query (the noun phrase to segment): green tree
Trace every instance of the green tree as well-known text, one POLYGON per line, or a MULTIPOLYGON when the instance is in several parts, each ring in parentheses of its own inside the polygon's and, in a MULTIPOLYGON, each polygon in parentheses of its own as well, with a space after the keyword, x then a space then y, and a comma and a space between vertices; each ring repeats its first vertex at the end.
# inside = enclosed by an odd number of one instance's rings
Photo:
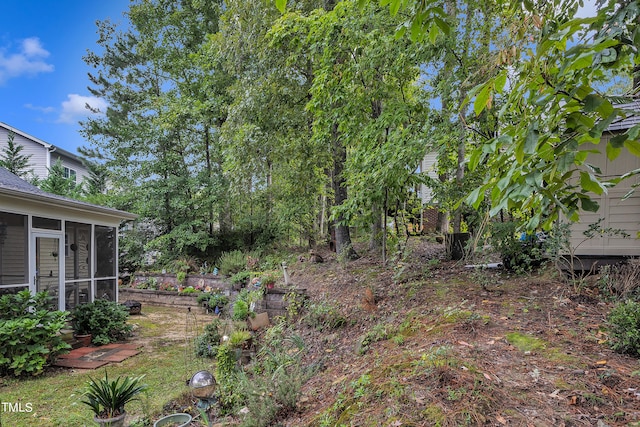
POLYGON ((218 178, 221 168, 216 138, 220 124, 225 120, 225 108, 216 105, 225 101, 216 94, 224 93, 222 89, 210 90, 213 79, 206 76, 212 69, 204 69, 200 55, 208 43, 208 35, 217 33, 221 2, 157 0, 133 3, 127 13, 132 26, 126 31, 120 31, 107 21, 99 23, 99 37, 100 53, 90 52, 84 59, 98 70, 91 75, 92 93, 107 100, 110 106, 103 115, 93 116, 83 123, 83 133, 92 144, 96 160, 101 160, 110 173, 110 181, 116 190, 125 195, 120 201, 123 206, 154 222, 159 230, 158 238, 149 244, 170 257, 180 253, 204 254, 212 242, 214 225, 223 223, 226 188, 218 178))
POLYGON ((23 146, 14 142, 15 137, 15 133, 10 131, 7 136, 7 145, 0 154, 0 166, 6 169, 12 173, 22 178, 25 178, 29 172, 33 172, 33 170, 29 168, 31 155, 26 155, 22 154, 23 146))
MULTIPOLYGON (((477 88, 473 102, 474 110, 478 114, 491 107, 495 99, 503 99, 504 108, 499 111, 499 117, 503 124, 498 135, 470 155, 470 167, 475 168, 482 164, 489 165, 485 184, 472 192, 467 200, 477 206, 486 196, 491 200, 493 214, 504 208, 516 207, 535 212, 527 225, 530 230, 540 226, 548 227, 562 214, 574 221, 579 220, 580 210, 595 211, 599 207, 591 196, 603 194, 620 180, 601 176, 598 168, 589 165, 590 150, 580 150, 587 144, 595 144, 595 150, 605 152, 610 161, 624 153, 640 156, 639 124, 601 144, 602 136, 613 121, 628 114, 615 105, 625 98, 609 95, 598 88, 608 71, 631 74, 640 62, 637 52, 640 36, 639 16, 640 7, 636 1, 608 1, 593 18, 574 18, 578 2, 566 1, 559 7, 550 7, 544 16, 525 1, 527 7, 519 11, 521 26, 513 28, 512 37, 517 40, 527 34, 534 37, 534 43, 525 43, 501 54, 500 73, 477 88), (512 67, 513 57, 518 59, 516 66, 512 67)), ((629 171, 628 176, 635 175, 639 171, 629 171)))
POLYGON ((65 169, 59 157, 54 164, 48 169, 48 174, 46 178, 39 181, 38 183, 41 189, 48 192, 62 196, 77 199, 82 198, 83 188, 82 184, 78 184, 70 177, 65 177, 65 169))

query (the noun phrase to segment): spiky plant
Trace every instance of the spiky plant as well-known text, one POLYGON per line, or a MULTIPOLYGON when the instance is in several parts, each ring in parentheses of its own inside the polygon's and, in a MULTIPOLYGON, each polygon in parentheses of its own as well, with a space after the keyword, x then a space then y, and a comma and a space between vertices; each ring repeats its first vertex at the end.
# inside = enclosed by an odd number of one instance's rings
POLYGON ((139 394, 147 390, 147 385, 141 383, 144 376, 136 377, 122 376, 110 381, 108 377, 108 372, 105 371, 105 378, 96 380, 90 377, 86 384, 84 398, 81 402, 89 406, 97 418, 114 418, 124 413, 125 404, 138 398, 139 394))

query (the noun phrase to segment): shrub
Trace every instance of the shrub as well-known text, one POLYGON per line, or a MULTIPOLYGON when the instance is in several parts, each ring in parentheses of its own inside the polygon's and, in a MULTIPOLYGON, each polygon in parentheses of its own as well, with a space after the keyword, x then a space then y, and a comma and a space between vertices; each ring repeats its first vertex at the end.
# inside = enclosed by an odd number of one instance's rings
POLYGON ((231 276, 241 271, 245 270, 246 266, 246 259, 244 254, 238 250, 228 252, 223 252, 218 261, 219 265, 219 271, 221 275, 227 276, 231 276))
POLYGON ((619 304, 613 308, 607 318, 609 326, 609 330, 610 344, 612 349, 618 352, 638 356, 640 355, 640 303, 630 300, 619 304))
POLYGON ((303 318, 304 325, 305 324, 320 331, 331 329, 336 329, 342 326, 346 323, 346 319, 339 311, 335 303, 331 303, 324 301, 308 304, 308 313, 303 318))
POLYGON ((233 307, 233 311, 232 320, 246 320, 249 315, 249 306, 245 300, 241 299, 237 299, 234 303, 233 307))
POLYGON ((504 267, 510 270, 514 270, 519 273, 524 273, 541 264, 543 257, 542 245, 537 236, 530 236, 523 240, 516 236, 517 227, 517 223, 513 222, 506 222, 502 223, 496 222, 492 224, 492 232, 490 240, 492 247, 498 251, 501 257, 504 267))
POLYGON ((14 295, 5 295, 0 298, 0 375, 12 374, 17 375, 27 374, 36 375, 42 372, 45 366, 59 354, 67 351, 70 347, 60 336, 59 332, 65 326, 67 319, 67 313, 51 310, 50 298, 46 292, 42 292, 32 295, 27 289, 14 295))
POLYGON ((92 343, 100 345, 106 344, 123 339, 130 335, 131 330, 131 326, 126 324, 129 314, 128 308, 116 302, 100 299, 98 299, 93 302, 79 305, 72 310, 71 314, 74 331, 79 334, 92 334, 92 343))
POLYGON ((251 276, 251 273, 248 271, 241 271, 239 272, 234 274, 230 279, 231 283, 234 285, 238 285, 242 287, 243 287, 247 284, 248 280, 251 276))
POLYGON ((216 357, 221 338, 221 334, 219 333, 220 322, 216 317, 212 322, 206 325, 204 329, 204 333, 196 338, 195 343, 195 352, 198 357, 205 357, 212 358, 216 357))

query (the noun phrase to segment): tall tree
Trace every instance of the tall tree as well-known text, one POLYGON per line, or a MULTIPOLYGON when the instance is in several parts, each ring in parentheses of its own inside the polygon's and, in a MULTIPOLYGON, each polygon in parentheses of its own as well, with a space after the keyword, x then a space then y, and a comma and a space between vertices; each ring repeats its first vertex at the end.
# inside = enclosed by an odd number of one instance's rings
POLYGON ((108 101, 109 107, 103 116, 93 116, 83 123, 83 133, 94 146, 97 160, 101 160, 111 173, 111 182, 118 188, 134 188, 125 204, 144 218, 154 218, 162 236, 155 244, 167 254, 187 252, 202 253, 211 243, 214 223, 219 223, 226 205, 218 200, 224 198, 225 190, 217 179, 215 162, 219 159, 214 136, 224 117, 224 108, 214 108, 217 102, 225 102, 210 92, 212 79, 206 77, 212 70, 203 68, 200 55, 207 46, 209 34, 217 33, 221 2, 155 0, 133 3, 127 13, 132 26, 125 32, 120 31, 107 21, 99 23, 99 44, 102 49, 100 53, 89 52, 84 59, 98 70, 91 75, 92 93, 108 101))
POLYGON ((0 166, 6 169, 12 173, 22 178, 25 178, 29 172, 33 172, 33 170, 29 168, 31 155, 26 155, 22 154, 23 146, 14 142, 15 138, 15 133, 10 131, 7 136, 7 145, 0 154, 0 166))

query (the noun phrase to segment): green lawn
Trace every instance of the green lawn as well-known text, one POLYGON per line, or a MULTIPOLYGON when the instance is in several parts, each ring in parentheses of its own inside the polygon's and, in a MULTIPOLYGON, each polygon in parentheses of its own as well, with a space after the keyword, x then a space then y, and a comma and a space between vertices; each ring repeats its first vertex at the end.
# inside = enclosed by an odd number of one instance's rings
POLYGON ((132 316, 128 322, 139 325, 136 334, 139 340, 150 339, 150 343, 145 346, 140 354, 124 361, 91 371, 66 369, 60 370, 50 370, 38 377, 28 378, 0 378, 0 398, 3 404, 0 408, 0 426, 15 427, 39 427, 56 426, 74 427, 97 425, 92 421, 93 415, 89 408, 79 402, 84 384, 88 377, 102 377, 106 368, 111 378, 121 375, 139 376, 145 375, 144 382, 149 385, 149 393, 140 400, 126 406, 129 423, 146 415, 156 420, 164 404, 188 391, 186 380, 197 370, 210 368, 204 360, 195 358, 192 350, 185 351, 207 319, 199 314, 197 322, 192 316, 187 317, 181 309, 143 306, 143 316, 132 316), (8 402, 16 411, 16 403, 21 403, 22 412, 9 411, 8 402), (161 318, 149 319, 154 314, 161 318))

